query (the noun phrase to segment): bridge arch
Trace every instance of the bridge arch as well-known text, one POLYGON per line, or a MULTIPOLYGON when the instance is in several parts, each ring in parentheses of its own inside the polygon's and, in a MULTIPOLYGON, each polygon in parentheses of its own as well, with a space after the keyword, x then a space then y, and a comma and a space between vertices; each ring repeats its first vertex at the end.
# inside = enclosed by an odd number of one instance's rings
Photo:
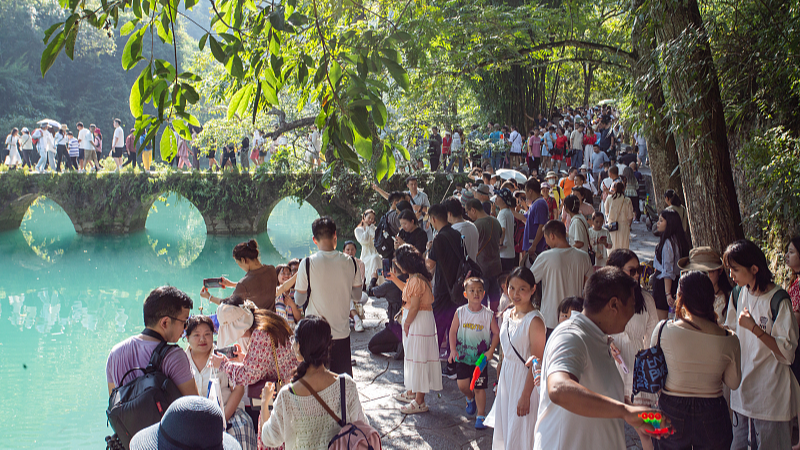
POLYGON ((76 226, 76 216, 66 202, 58 195, 47 192, 41 192, 37 191, 26 193, 9 202, 7 206, 0 211, 0 230, 5 230, 18 229, 32 204, 40 197, 44 197, 54 202, 66 213, 73 225, 76 232, 80 232, 76 226))

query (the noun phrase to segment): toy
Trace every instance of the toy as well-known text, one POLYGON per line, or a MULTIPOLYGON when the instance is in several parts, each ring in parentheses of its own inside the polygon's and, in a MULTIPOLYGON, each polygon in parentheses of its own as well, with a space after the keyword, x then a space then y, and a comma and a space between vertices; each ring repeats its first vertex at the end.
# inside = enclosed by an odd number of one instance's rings
POLYGON ((474 370, 470 385, 470 390, 474 390, 476 382, 480 376, 481 372, 486 368, 488 362, 485 356, 485 354, 481 354, 476 362, 476 366, 474 370))
POLYGON ((663 419, 662 414, 657 412, 646 412, 644 413, 640 413, 639 416, 644 422, 652 425, 656 429, 653 431, 645 431, 649 434, 656 436, 668 435, 672 433, 669 427, 662 427, 662 423, 663 419))

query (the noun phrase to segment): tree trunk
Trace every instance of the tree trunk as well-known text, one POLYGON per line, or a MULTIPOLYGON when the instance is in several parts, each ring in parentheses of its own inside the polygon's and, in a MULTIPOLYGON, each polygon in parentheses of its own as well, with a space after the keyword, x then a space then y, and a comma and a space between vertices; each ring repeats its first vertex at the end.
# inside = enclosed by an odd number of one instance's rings
POLYGON ((667 85, 665 91, 673 110, 681 112, 677 129, 681 131, 676 137, 682 180, 694 246, 707 245, 720 252, 733 241, 744 237, 739 207, 732 174, 726 127, 717 74, 699 10, 697 0, 656 0, 651 3, 652 20, 663 60, 664 74, 667 85))
MULTIPOLYGON (((661 212, 666 206, 663 193, 668 189, 673 189, 683 198, 683 188, 681 182, 680 171, 675 171, 679 161, 673 134, 669 130, 669 120, 662 115, 665 102, 660 75, 650 76, 657 69, 657 64, 653 57, 656 43, 651 27, 646 20, 637 20, 631 34, 632 47, 638 58, 632 66, 634 99, 640 122, 643 124, 642 130, 646 139, 654 190, 654 204, 657 210, 661 212)), ((644 0, 634 0, 634 11, 638 11, 642 6, 644 0)), ((648 13, 640 16, 649 19, 648 13)))
POLYGON ((594 72, 597 66, 591 63, 582 63, 584 83, 583 101, 583 105, 589 105, 589 99, 594 76, 594 72))

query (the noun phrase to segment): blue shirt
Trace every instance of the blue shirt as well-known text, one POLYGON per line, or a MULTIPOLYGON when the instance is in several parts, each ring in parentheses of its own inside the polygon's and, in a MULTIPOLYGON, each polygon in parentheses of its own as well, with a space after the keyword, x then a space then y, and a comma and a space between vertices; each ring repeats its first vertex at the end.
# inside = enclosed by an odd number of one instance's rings
MULTIPOLYGON (((523 238, 523 243, 522 245, 523 251, 528 251, 531 245, 531 241, 536 237, 539 225, 545 226, 549 218, 549 215, 547 203, 543 198, 539 198, 533 204, 527 218, 523 238)), ((540 253, 544 251, 546 247, 545 239, 542 237, 537 246, 536 252, 540 253)))
POLYGON ((602 150, 598 153, 593 152, 590 157, 592 165, 592 171, 596 173, 602 171, 603 163, 610 161, 606 153, 602 150))

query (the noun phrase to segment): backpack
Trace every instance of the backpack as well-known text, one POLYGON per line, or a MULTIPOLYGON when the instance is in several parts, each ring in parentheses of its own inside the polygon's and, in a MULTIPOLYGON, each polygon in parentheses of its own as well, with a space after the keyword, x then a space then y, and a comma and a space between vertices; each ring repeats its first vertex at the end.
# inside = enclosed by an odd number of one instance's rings
POLYGON ((391 230, 388 223, 388 212, 380 220, 376 229, 374 241, 374 245, 378 253, 385 259, 392 259, 394 252, 394 241, 393 239, 394 235, 391 230))
POLYGON ((168 344, 161 335, 149 329, 145 329, 142 334, 160 339, 160 342, 152 354, 148 366, 144 369, 137 367, 127 371, 120 381, 121 385, 113 389, 109 399, 109 405, 106 412, 108 421, 125 449, 129 448, 130 441, 137 432, 160 421, 169 406, 182 395, 173 380, 161 371, 161 364, 168 353, 179 346, 168 344), (137 370, 145 373, 127 384, 123 384, 126 377, 132 372, 137 370))
POLYGON ((462 257, 460 260, 454 284, 450 287, 450 294, 451 300, 456 306, 461 306, 467 303, 464 293, 464 288, 463 284, 466 279, 473 277, 482 277, 482 271, 479 265, 468 256, 462 239, 459 241, 460 245, 460 253, 456 248, 451 241, 449 241, 456 254, 461 253, 462 257))
MULTIPOLYGON (((340 398, 342 418, 339 422, 342 428, 338 434, 331 439, 328 446, 329 449, 338 450, 382 450, 380 434, 371 426, 367 423, 359 420, 347 423, 347 413, 345 383, 345 378, 340 375, 340 398)), ((328 411, 336 421, 336 416, 328 409, 328 411)))

